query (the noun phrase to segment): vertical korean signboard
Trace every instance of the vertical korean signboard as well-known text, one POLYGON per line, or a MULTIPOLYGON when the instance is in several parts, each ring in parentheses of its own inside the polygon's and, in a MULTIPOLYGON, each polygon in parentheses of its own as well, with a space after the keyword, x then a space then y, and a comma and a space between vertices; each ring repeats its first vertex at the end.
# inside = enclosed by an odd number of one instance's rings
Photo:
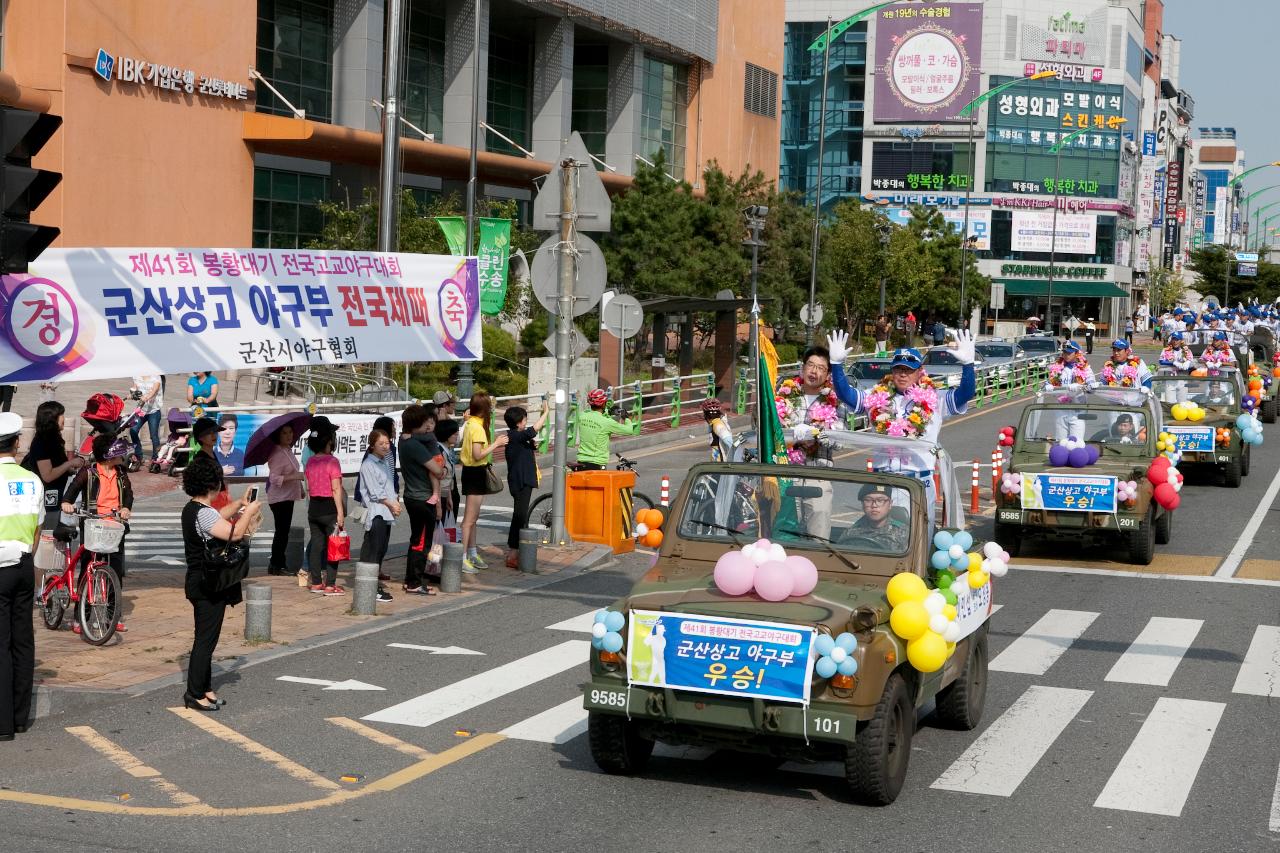
POLYGON ((874 121, 879 122, 963 122, 958 110, 979 94, 980 75, 976 65, 981 60, 982 5, 978 3, 934 3, 926 6, 900 6, 883 9, 875 17, 875 48, 874 121))

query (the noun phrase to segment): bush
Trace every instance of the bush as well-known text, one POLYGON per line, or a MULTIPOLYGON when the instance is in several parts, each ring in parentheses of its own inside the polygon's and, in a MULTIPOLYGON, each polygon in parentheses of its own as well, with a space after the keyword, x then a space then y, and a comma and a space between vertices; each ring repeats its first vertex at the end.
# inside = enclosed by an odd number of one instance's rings
MULTIPOLYGON (((473 364, 476 386, 498 397, 521 395, 527 392, 527 369, 516 359, 516 343, 514 337, 495 325, 484 323, 482 327, 484 352, 484 359, 473 364)), ((418 362, 411 367, 410 394, 416 398, 429 400, 436 391, 456 388, 459 363, 455 362, 418 362)))

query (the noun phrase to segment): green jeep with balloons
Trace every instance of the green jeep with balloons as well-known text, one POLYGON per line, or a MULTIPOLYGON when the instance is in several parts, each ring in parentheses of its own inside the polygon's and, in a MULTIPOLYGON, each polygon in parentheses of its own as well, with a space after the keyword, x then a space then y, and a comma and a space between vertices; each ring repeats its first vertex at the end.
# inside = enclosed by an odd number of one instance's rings
POLYGON ((1154 395, 1145 388, 1098 388, 1082 391, 1045 391, 1026 407, 1014 432, 1010 463, 1002 475, 995 510, 995 537, 1016 557, 1034 540, 1090 542, 1118 545, 1132 564, 1150 565, 1156 544, 1168 544, 1172 535, 1173 511, 1179 506, 1182 477, 1159 447, 1165 416, 1154 395))
POLYGON ((639 774, 648 766, 656 743, 760 753, 780 760, 838 761, 855 796, 866 803, 889 804, 904 785, 918 710, 933 701, 935 724, 965 730, 977 725, 985 703, 988 654, 987 621, 992 611, 991 577, 1005 574, 1009 555, 993 542, 979 548, 962 529, 933 531, 935 502, 927 496, 924 477, 823 467, 711 462, 694 467, 675 498, 655 563, 623 599, 596 613, 585 696, 591 757, 608 774, 639 774), (690 499, 704 493, 726 496, 724 502, 690 499))
POLYGON ((1160 450, 1168 454, 1179 468, 1187 470, 1214 470, 1222 475, 1225 486, 1237 488, 1250 469, 1251 447, 1262 442, 1263 425, 1259 417, 1260 399, 1256 389, 1248 388, 1239 370, 1225 367, 1211 371, 1201 370, 1188 374, 1162 370, 1152 377, 1152 391, 1166 415, 1164 434, 1160 436, 1160 450))

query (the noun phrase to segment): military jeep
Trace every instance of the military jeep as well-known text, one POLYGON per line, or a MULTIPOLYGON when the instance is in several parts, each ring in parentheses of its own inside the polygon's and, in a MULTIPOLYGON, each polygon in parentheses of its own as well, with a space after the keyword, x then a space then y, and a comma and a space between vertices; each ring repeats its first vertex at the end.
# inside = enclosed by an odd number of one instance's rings
POLYGON ((1208 377, 1169 373, 1163 370, 1152 377, 1152 390, 1165 415, 1165 431, 1176 435, 1183 457, 1178 464, 1179 470, 1195 467, 1213 467, 1222 473, 1225 485, 1232 488, 1240 487, 1243 476, 1247 476, 1250 468, 1251 446, 1243 441, 1235 421, 1242 412, 1241 401, 1246 391, 1241 374, 1237 369, 1223 368, 1208 377), (1174 420, 1172 413, 1174 404, 1194 402, 1207 411, 1203 420, 1196 422, 1174 420), (1225 442, 1218 440, 1219 430, 1230 430, 1230 439, 1225 442))
POLYGON ((890 629, 886 584, 899 572, 927 577, 931 551, 931 520, 924 479, 891 472, 714 462, 693 467, 672 504, 656 565, 610 610, 627 643, 614 653, 593 645, 584 697, 592 757, 600 768, 613 775, 642 773, 657 742, 763 754, 778 760, 839 761, 857 798, 881 806, 895 800, 905 780, 918 708, 936 701, 933 719, 941 726, 972 730, 983 712, 987 681, 987 620, 991 611, 990 584, 974 592, 956 617, 966 631, 941 669, 923 674, 909 663, 906 643, 890 629), (817 584, 810 593, 770 602, 753 591, 731 596, 719 590, 712 576, 719 557, 764 537, 785 548, 788 556, 807 556, 818 568, 817 584), (822 677, 818 672, 820 636, 838 638, 847 632, 856 638, 856 673, 822 677), (718 633, 738 630, 809 638, 789 652, 751 645, 740 655, 732 648, 717 648, 718 633), (726 489, 736 502, 696 501, 697 494, 726 489), (786 678, 791 695, 779 693, 786 678))
POLYGON ((1144 475, 1157 453, 1156 442, 1163 425, 1163 411, 1147 389, 1096 388, 1085 392, 1044 392, 1023 410, 1007 472, 1023 475, 1022 491, 1010 494, 1001 493, 995 509, 995 538, 1012 556, 1017 556, 1031 537, 1052 540, 1117 540, 1127 549, 1128 562, 1148 566, 1154 557, 1154 545, 1170 542, 1173 517, 1153 500, 1153 487, 1144 475), (1055 445, 1067 445, 1072 437, 1098 449, 1097 461, 1084 467, 1054 466, 1049 457, 1055 445), (1128 503, 1118 500, 1117 482, 1137 480, 1137 497, 1128 503))

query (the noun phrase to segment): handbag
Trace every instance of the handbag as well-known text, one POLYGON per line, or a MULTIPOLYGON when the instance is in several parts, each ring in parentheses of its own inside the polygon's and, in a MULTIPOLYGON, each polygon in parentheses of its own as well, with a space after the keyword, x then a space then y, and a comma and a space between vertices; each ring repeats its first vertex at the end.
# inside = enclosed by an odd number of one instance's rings
POLYGON ((328 537, 327 546, 327 561, 332 562, 339 562, 350 559, 350 537, 344 529, 336 527, 333 533, 328 537))
POLYGON ((221 592, 238 584, 247 576, 249 569, 249 550, 245 540, 235 541, 222 540, 211 537, 204 539, 203 565, 206 586, 214 592, 221 592))
POLYGON ((503 485, 491 463, 485 466, 486 478, 486 488, 485 495, 500 494, 503 490, 503 485))

